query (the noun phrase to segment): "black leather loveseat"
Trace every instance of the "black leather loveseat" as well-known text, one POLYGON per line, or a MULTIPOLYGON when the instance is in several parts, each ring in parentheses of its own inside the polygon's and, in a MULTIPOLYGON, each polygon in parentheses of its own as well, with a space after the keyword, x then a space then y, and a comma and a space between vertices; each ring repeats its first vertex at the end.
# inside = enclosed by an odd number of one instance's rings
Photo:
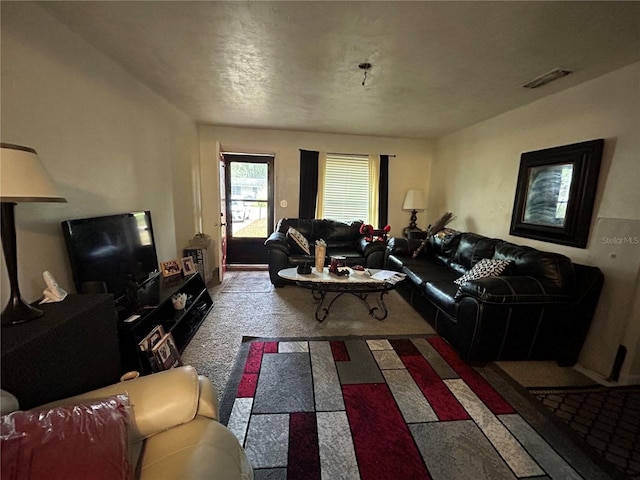
POLYGON ((267 238, 265 245, 268 251, 268 261, 270 280, 274 286, 279 287, 289 283, 278 276, 278 271, 306 263, 312 267, 315 265, 315 246, 316 240, 323 239, 327 245, 325 264, 327 266, 330 256, 338 255, 346 257, 346 266, 361 265, 371 268, 382 268, 385 252, 385 243, 377 241, 368 242, 360 231, 362 222, 356 221, 347 223, 326 219, 314 219, 282 218, 277 224, 274 232, 267 238), (304 253, 287 233, 291 227, 301 233, 308 241, 310 248, 310 254, 304 253))
POLYGON ((423 251, 414 259, 411 255, 421 243, 420 239, 393 238, 389 240, 385 260, 386 268, 408 274, 399 290, 410 302, 460 354, 465 361, 482 362, 494 360, 555 360, 564 365, 571 365, 576 362, 593 316, 603 283, 603 275, 598 268, 573 263, 565 256, 478 235, 445 229, 429 239, 423 251), (504 260, 510 262, 501 275, 472 280, 460 285, 453 282, 470 270, 483 258, 493 259, 482 264, 504 260))

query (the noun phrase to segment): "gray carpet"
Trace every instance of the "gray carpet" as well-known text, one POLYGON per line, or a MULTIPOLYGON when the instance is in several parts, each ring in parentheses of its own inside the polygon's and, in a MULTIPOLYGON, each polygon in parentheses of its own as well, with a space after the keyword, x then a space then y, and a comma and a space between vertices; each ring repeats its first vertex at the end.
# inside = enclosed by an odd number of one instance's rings
POLYGON ((268 276, 264 274, 267 272, 259 271, 246 271, 242 272, 230 272, 225 275, 225 280, 221 286, 220 291, 224 293, 264 293, 269 292, 273 289, 268 276))
POLYGON ((337 300, 331 309, 331 313, 323 323, 317 322, 314 317, 316 305, 309 290, 291 285, 276 289, 269 283, 268 272, 238 272, 227 272, 223 283, 210 289, 213 300, 213 308, 183 353, 183 363, 193 365, 199 373, 210 377, 221 398, 243 337, 330 337, 354 335, 379 335, 384 336, 408 334, 433 334, 435 330, 394 290, 384 298, 389 311, 388 317, 382 321, 373 319, 360 301, 354 297, 346 295, 337 300))

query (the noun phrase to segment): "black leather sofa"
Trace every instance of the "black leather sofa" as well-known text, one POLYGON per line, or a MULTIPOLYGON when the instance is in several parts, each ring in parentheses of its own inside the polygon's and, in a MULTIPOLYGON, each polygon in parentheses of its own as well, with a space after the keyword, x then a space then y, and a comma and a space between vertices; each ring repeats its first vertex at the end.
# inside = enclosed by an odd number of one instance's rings
POLYGON ((385 242, 374 241, 369 243, 360 232, 362 222, 356 221, 347 223, 326 219, 312 219, 284 218, 279 220, 274 231, 265 241, 265 245, 268 251, 268 263, 270 279, 273 285, 277 287, 290 283, 278 276, 278 271, 306 263, 312 267, 316 264, 314 251, 316 240, 323 239, 327 245, 325 265, 328 265, 329 257, 335 255, 345 256, 347 266, 362 265, 371 268, 382 268, 385 254, 385 242), (293 240, 286 235, 290 227, 296 229, 308 240, 311 250, 310 255, 301 252, 293 240))
POLYGON ((562 365, 571 365, 576 362, 592 320, 604 280, 602 272, 597 268, 574 263, 563 255, 543 251, 472 233, 464 233, 445 229, 429 239, 423 251, 414 259, 411 255, 421 243, 421 239, 393 238, 389 240, 385 257, 385 268, 405 273, 407 278, 399 287, 400 292, 460 354, 466 362, 483 362, 497 360, 555 360, 562 365), (460 286, 453 282, 484 258, 510 261, 508 268, 501 275, 468 281, 460 286))

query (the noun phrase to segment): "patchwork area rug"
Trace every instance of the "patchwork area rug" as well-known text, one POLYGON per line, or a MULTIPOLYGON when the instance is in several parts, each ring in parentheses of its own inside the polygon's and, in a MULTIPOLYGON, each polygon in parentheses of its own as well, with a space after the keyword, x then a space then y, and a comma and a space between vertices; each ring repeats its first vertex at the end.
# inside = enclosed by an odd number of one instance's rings
POLYGON ((534 409, 524 416, 522 399, 512 402, 514 391, 505 396, 506 384, 495 387, 475 369, 464 363, 450 346, 437 335, 398 338, 290 339, 257 339, 244 341, 221 404, 221 418, 243 445, 254 468, 256 479, 434 479, 438 480, 477 479, 594 479, 611 478, 554 428, 534 409))

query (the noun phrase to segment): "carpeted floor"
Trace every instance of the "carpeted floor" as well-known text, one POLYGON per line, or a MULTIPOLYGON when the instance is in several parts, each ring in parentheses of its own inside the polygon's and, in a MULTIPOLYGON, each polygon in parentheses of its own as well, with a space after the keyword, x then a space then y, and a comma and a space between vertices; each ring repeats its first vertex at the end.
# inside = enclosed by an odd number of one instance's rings
POLYGON ((240 349, 237 362, 221 405, 221 418, 244 445, 258 479, 318 479, 322 478, 471 480, 518 479, 599 479, 610 478, 602 468, 573 446, 562 431, 556 429, 539 414, 540 406, 521 395, 500 377, 468 366, 446 342, 436 335, 414 337, 323 339, 247 339, 240 349))
MULTIPOLYGON (((338 300, 326 321, 319 324, 314 318, 315 304, 309 291, 293 286, 276 289, 269 282, 268 271, 255 272, 229 272, 223 283, 210 289, 214 303, 212 311, 183 353, 185 363, 193 365, 212 380, 221 398, 230 375, 233 362, 240 348, 243 337, 298 337, 311 338, 345 336, 378 336, 387 337, 395 335, 429 334, 434 332, 427 322, 418 314, 394 291, 385 298, 390 313, 385 321, 378 321, 369 317, 363 305, 355 298, 345 297, 338 300)), ((498 381, 505 377, 507 383, 517 382, 520 386, 552 388, 567 386, 589 386, 594 382, 573 369, 561 368, 552 362, 499 362, 499 368, 495 368, 498 381)), ((640 459, 637 453, 630 455, 628 465, 635 469, 640 459)), ((541 416, 549 422, 550 414, 541 416)))
POLYGON ((598 385, 595 381, 572 367, 561 367, 554 361, 499 361, 495 364, 521 385, 529 389, 534 388, 577 387, 582 387, 598 385))
POLYGON ((328 336, 426 334, 435 333, 429 324, 394 290, 384 297, 389 313, 385 320, 379 321, 372 318, 359 300, 350 296, 343 296, 332 306, 330 314, 322 324, 314 319, 316 305, 310 291, 291 285, 276 289, 271 285, 267 271, 253 272, 234 271, 226 273, 224 282, 209 289, 213 299, 212 310, 183 353, 183 360, 211 379, 220 397, 223 392, 243 337, 298 337, 315 338, 328 336))

